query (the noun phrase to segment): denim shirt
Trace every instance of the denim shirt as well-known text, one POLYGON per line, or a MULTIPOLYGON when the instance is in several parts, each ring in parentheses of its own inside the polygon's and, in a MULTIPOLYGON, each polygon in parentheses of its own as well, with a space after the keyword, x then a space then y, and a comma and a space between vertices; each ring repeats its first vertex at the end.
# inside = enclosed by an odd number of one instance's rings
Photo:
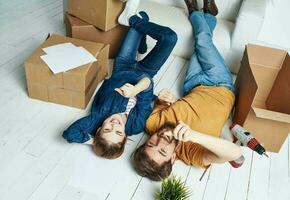
POLYGON ((83 143, 89 140, 94 135, 96 131, 102 124, 105 119, 112 115, 116 113, 121 113, 125 111, 129 98, 124 97, 114 90, 115 88, 122 87, 125 83, 129 83, 133 85, 137 84, 138 81, 145 77, 150 78, 151 82, 149 87, 145 90, 141 92, 137 95, 137 102, 134 108, 130 111, 125 127, 125 133, 129 136, 137 134, 143 131, 145 126, 146 121, 152 111, 151 102, 154 100, 155 96, 153 93, 153 82, 150 76, 143 72, 138 70, 135 70, 131 69, 120 71, 114 71, 112 76, 108 79, 105 79, 102 85, 99 90, 95 96, 92 104, 91 111, 90 115, 80 119, 73 123, 68 129, 64 131, 63 136, 69 143, 75 142, 76 143, 83 143))

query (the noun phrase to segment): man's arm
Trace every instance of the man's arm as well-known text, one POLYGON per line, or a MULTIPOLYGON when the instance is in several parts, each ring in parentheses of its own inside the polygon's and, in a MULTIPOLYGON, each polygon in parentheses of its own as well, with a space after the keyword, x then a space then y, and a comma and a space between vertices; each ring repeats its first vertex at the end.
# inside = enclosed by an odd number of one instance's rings
POLYGON ((185 124, 181 121, 179 123, 174 130, 174 135, 175 139, 176 139, 183 142, 191 141, 191 142, 199 144, 206 148, 207 150, 204 155, 203 161, 203 165, 206 166, 213 163, 223 163, 229 161, 231 161, 237 159, 241 156, 242 156, 242 152, 241 148, 229 141, 219 138, 208 135, 195 131, 191 129, 185 124))

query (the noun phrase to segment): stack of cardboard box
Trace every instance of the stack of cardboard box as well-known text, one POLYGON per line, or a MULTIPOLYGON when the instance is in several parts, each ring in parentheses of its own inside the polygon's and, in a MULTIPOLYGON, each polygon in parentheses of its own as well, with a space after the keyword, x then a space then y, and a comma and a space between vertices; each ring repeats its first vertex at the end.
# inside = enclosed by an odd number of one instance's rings
POLYGON ((110 44, 109 57, 112 58, 116 57, 123 39, 127 31, 127 27, 118 24, 117 19, 121 12, 123 11, 125 4, 119 0, 67 0, 67 12, 65 17, 67 36, 80 39, 97 42, 99 43, 110 44))
POLYGON ((233 122, 242 125, 247 129, 266 147, 267 151, 278 152, 285 141, 290 131, 290 56, 286 51, 272 48, 249 44, 246 47, 240 69, 235 84, 236 90, 236 102, 233 122))
POLYGON ((60 104, 84 109, 91 98, 96 88, 97 84, 103 80, 107 73, 109 45, 75 39, 57 35, 52 35, 38 48, 33 53, 25 62, 25 72, 29 97, 41 100, 60 104), (40 57, 45 54, 42 48, 64 43, 70 43, 84 48, 95 57, 98 58, 96 62, 89 63, 67 71, 55 74, 50 69, 47 65, 40 57))
POLYGON ((80 108, 85 108, 92 96, 98 83, 102 81, 107 74, 108 57, 112 58, 116 57, 123 39, 128 29, 118 24, 117 19, 124 8, 126 4, 118 0, 64 0, 64 10, 67 10, 65 18, 67 33, 67 37, 52 35, 29 57, 25 63, 25 70, 29 97, 41 100, 70 106, 80 108), (97 62, 90 63, 61 73, 54 74, 40 57, 45 54, 43 48, 63 43, 71 43, 76 46, 84 48, 97 58, 97 62))

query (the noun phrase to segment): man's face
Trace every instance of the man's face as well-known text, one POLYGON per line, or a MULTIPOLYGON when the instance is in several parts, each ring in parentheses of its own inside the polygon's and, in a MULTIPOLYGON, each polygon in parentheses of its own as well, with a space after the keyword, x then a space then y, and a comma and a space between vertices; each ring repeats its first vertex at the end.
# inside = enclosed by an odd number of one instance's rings
POLYGON ((145 145, 145 151, 150 158, 160 165, 170 160, 171 160, 173 164, 176 155, 175 153, 175 149, 177 144, 177 142, 173 137, 173 130, 168 128, 165 128, 151 136, 147 141, 145 145))
POLYGON ((126 135, 125 132, 125 124, 120 114, 114 114, 109 117, 104 121, 100 131, 101 137, 105 139, 107 141, 114 143, 118 143, 123 141, 126 135))

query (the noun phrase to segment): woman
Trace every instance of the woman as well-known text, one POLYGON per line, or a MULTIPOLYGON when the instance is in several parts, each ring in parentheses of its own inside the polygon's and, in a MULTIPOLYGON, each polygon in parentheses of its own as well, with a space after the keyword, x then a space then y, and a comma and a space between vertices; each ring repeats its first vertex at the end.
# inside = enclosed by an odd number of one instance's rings
POLYGON ((152 111, 151 103, 154 98, 152 78, 158 71, 167 59, 176 43, 177 37, 174 31, 167 27, 162 26, 149 22, 149 16, 144 12, 137 13, 140 16, 134 15, 138 7, 135 0, 128 0, 125 9, 119 18, 119 23, 130 26, 129 30, 118 55, 115 60, 112 75, 109 79, 105 80, 95 97, 92 106, 90 115, 80 119, 73 123, 68 129, 64 131, 63 136, 69 143, 88 143, 93 136, 93 148, 96 154, 109 159, 113 159, 118 157, 123 153, 126 137, 143 132, 146 120, 152 111), (146 34, 158 41, 155 46, 142 61, 136 61, 137 50, 145 54, 147 48, 146 43, 146 34))

